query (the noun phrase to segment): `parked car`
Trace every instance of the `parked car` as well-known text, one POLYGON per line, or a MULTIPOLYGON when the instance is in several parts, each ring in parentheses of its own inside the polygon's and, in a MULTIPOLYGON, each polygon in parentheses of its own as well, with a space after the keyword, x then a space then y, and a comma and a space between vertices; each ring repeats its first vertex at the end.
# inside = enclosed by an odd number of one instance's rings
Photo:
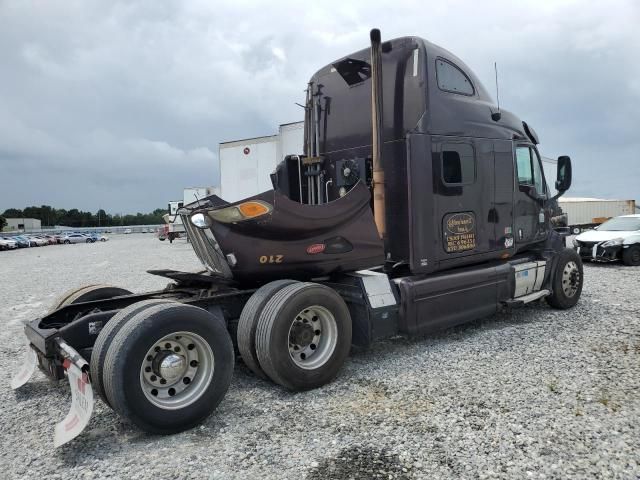
POLYGON ((125 229, 123 233, 126 234, 130 234, 132 233, 132 229, 128 228, 126 229, 125 229))
POLYGON ((108 241, 109 239, 110 238, 103 234, 99 234, 95 237, 97 241, 104 242, 108 241))
POLYGON ((602 261, 606 262, 622 260, 625 265, 640 266, 640 214, 634 214, 615 217, 603 223, 594 229, 582 233, 574 238, 573 246, 584 260, 602 261))
POLYGON ((97 235, 94 233, 81 233, 81 235, 82 235, 89 239, 92 243, 96 241, 97 239, 97 235))
POLYGON ((28 238, 33 242, 32 245, 39 246, 44 246, 48 245, 48 240, 45 239, 39 236, 33 235, 29 235, 28 238))
MULTIPOLYGON (((15 236, 10 238, 15 241, 16 241, 19 248, 26 248, 32 246, 32 242, 30 239, 24 236, 15 236)), ((34 244, 33 244, 34 247, 36 245, 34 244)))
POLYGON ((42 236, 47 239, 49 244, 52 245, 57 244, 57 240, 55 235, 51 234, 46 234, 42 236))
POLYGON ((49 245, 55 243, 50 237, 51 236, 43 234, 41 235, 33 235, 32 237, 36 239, 39 243, 39 246, 49 245))
POLYGON ((69 233, 64 235, 62 239, 62 244, 81 243, 92 243, 91 238, 83 234, 77 233, 69 233))
POLYGON ((0 237, 0 250, 3 250, 14 249, 18 248, 18 245, 16 241, 9 237, 0 237))

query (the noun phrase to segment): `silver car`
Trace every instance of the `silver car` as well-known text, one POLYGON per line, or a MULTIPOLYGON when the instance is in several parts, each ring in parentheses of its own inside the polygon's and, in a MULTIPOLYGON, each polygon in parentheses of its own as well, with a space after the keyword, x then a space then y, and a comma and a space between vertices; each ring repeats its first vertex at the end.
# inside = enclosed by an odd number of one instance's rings
POLYGON ((18 246, 17 242, 9 237, 0 237, 0 250, 11 249, 16 249, 18 246))
POLYGON ((90 243, 92 242, 91 238, 88 237, 82 234, 76 233, 70 233, 64 235, 61 240, 63 244, 80 243, 90 243))

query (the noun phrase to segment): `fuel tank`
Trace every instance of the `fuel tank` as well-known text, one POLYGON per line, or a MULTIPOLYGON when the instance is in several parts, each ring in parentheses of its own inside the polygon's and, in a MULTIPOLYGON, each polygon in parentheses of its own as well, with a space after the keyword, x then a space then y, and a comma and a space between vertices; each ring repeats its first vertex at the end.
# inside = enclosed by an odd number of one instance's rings
POLYGON ((318 205, 303 204, 292 200, 278 191, 270 190, 238 202, 228 203, 214 195, 185 206, 180 212, 194 250, 207 269, 213 273, 229 276, 240 282, 263 282, 271 278, 289 278, 306 279, 381 265, 384 261, 384 248, 376 228, 370 204, 371 196, 370 189, 360 181, 347 195, 330 202, 318 205))

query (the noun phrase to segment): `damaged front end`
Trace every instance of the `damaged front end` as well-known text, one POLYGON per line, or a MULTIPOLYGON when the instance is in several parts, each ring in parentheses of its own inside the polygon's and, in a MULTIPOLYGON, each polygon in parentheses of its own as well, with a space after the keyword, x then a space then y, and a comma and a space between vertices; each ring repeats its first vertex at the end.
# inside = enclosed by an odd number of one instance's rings
POLYGON ((601 262, 605 263, 619 261, 622 255, 623 245, 621 241, 614 241, 616 240, 597 242, 589 242, 579 241, 575 240, 574 245, 575 249, 582 259, 588 261, 601 262))
POLYGON ((347 195, 330 202, 318 205, 299 203, 273 189, 238 202, 228 203, 214 195, 185 206, 179 211, 195 252, 203 264, 211 274, 249 283, 266 281, 272 278, 295 278, 302 279, 320 277, 343 271, 352 271, 383 264, 384 260, 384 247, 376 228, 370 204, 371 192, 360 181, 347 195))

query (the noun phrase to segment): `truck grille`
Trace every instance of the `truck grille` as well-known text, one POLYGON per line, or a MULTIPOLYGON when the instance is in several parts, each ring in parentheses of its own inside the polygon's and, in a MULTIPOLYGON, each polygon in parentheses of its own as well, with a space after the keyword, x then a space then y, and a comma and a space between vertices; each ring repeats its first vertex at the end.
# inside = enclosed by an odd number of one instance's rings
POLYGON ((210 273, 221 275, 227 278, 232 278, 232 273, 221 249, 212 232, 208 229, 199 229, 192 225, 187 215, 181 215, 184 226, 189 240, 197 256, 201 262, 210 273))

